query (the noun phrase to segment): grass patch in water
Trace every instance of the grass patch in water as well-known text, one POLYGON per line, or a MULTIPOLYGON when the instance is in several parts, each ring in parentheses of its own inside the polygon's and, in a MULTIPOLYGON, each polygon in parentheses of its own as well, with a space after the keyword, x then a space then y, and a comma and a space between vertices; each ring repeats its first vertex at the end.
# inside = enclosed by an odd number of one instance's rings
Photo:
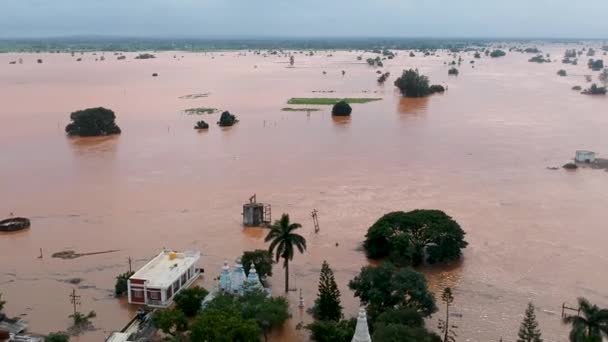
POLYGON ((212 108, 201 107, 197 108, 191 108, 184 110, 185 113, 189 115, 193 115, 212 114, 220 111, 216 108, 212 108))
POLYGON ((382 98, 292 98, 287 101, 288 104, 307 105, 333 105, 338 102, 343 100, 350 104, 366 103, 369 102, 382 100, 382 98))
POLYGON ((199 98, 208 97, 209 95, 209 93, 198 93, 194 94, 190 94, 178 97, 181 99, 195 99, 199 98))
POLYGON ((289 107, 285 107, 280 110, 282 111, 307 111, 305 112, 314 111, 320 111, 320 109, 318 108, 313 108, 305 107, 299 108, 289 107))

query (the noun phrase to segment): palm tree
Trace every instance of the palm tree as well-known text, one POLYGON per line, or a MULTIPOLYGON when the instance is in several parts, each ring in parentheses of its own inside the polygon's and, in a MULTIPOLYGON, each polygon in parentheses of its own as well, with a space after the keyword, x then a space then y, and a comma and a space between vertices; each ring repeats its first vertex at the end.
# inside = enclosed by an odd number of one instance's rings
POLYGON ((302 254, 306 249, 306 239, 293 231, 302 227, 300 223, 290 223, 289 215, 284 213, 281 217, 281 219, 276 221, 270 228, 269 232, 265 239, 265 243, 271 241, 269 248, 270 253, 274 253, 277 263, 281 257, 284 259, 285 276, 285 291, 287 294, 289 287, 288 285, 289 281, 289 260, 293 260, 295 246, 302 254))
POLYGON ((569 315, 563 318, 563 323, 572 325, 572 329, 569 336, 571 342, 602 342, 603 336, 608 338, 608 309, 600 309, 597 305, 593 305, 585 298, 578 298, 579 308, 579 315, 569 315))

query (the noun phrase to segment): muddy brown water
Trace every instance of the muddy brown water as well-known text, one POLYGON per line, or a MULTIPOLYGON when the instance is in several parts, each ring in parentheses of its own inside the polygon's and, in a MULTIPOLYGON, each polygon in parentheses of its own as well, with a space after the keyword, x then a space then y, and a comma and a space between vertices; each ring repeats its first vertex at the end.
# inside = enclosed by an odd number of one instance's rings
MULTIPOLYGON (((471 69, 467 53, 459 77, 447 77, 446 57, 409 58, 405 52, 385 64, 392 77, 382 86, 376 84, 376 71, 346 52, 295 57, 295 68, 287 68, 288 58, 237 55, 233 52, 207 54, 159 52, 156 59, 119 61, 107 53, 105 62, 95 62, 92 54, 84 54, 82 63, 67 54, 43 54, 44 64, 36 64, 37 54, 0 54, 0 214, 7 217, 10 212, 33 219, 31 230, 0 236, 0 287, 9 315, 25 315, 32 331, 44 333, 68 328, 70 278, 82 278, 78 291, 82 298, 81 311, 96 310, 96 330, 74 341, 97 341, 126 323, 136 310, 112 296, 115 275, 126 270, 129 255, 137 269, 163 247, 200 250, 204 255, 200 264, 206 271, 201 285, 211 288, 225 258, 232 261, 244 251, 264 247, 264 229, 242 229, 241 206, 255 192, 259 201, 271 203, 274 219, 284 212, 302 224, 309 250, 293 260, 291 286, 302 289, 306 306, 314 301, 321 262, 326 259, 335 271, 347 317, 357 314, 358 301, 346 285, 367 262, 359 247, 367 228, 386 211, 431 208, 443 209, 463 226, 470 244, 459 264, 425 270, 432 288, 437 294, 444 286, 454 287, 458 330, 461 341, 514 340, 527 302, 534 301, 545 340, 566 341, 568 329, 560 324, 561 304, 583 296, 604 307, 608 306, 608 239, 607 230, 608 174, 601 170, 548 170, 547 166, 561 166, 581 148, 608 154, 608 98, 583 96, 569 89, 575 85, 587 86, 583 74, 590 74, 584 62, 577 66, 527 63, 528 55, 513 53, 499 59, 482 58, 471 69), (123 132, 119 137, 67 138, 63 131, 71 111, 96 105, 114 109, 123 132), (280 112, 289 97, 319 96, 317 90, 336 90, 330 97, 383 97, 382 101, 355 105, 351 119, 331 119, 329 108, 319 112, 280 112), (391 83, 404 67, 417 67, 434 82, 449 85, 447 93, 423 99, 401 99, 391 83), (241 119, 235 127, 223 129, 214 124, 220 115, 187 116, 181 110, 197 106, 228 109, 241 119), (108 250, 120 251, 69 260, 51 258, 51 254, 67 249, 83 253, 108 250), (318 208, 321 233, 314 234, 310 210, 318 208), (197 132, 192 127, 201 117, 212 125, 207 132, 197 132), (210 92, 207 98, 179 99, 183 95, 210 92), (574 76, 558 77, 555 72, 562 67, 574 76), (21 56, 25 64, 8 65, 21 56), (42 247, 44 259, 37 258, 42 247)), ((289 293, 294 319, 272 339, 285 342, 306 338, 294 325, 311 318, 297 309, 298 294, 289 293)), ((283 269, 276 265, 271 282, 275 294, 282 293, 283 269)), ((546 46, 542 48, 560 60, 565 46, 546 46)))

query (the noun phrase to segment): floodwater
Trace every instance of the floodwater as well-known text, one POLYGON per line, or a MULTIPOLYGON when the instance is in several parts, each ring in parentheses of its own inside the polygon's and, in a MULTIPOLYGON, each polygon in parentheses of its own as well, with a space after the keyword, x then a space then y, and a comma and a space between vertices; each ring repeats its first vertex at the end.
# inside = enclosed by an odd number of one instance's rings
MULTIPOLYGON (((260 202, 272 203, 273 219, 285 212, 303 225, 302 233, 308 241, 308 253, 294 256, 291 286, 302 290, 306 307, 314 301, 321 262, 326 259, 335 271, 347 317, 356 315, 359 303, 346 285, 368 261, 359 247, 369 226, 386 211, 428 208, 444 210, 464 227, 469 245, 460 264, 426 270, 432 289, 438 294, 446 286, 454 287, 459 341, 514 340, 527 302, 534 301, 544 337, 549 341, 566 341, 568 329, 560 324, 561 306, 583 295, 603 307, 608 306, 608 238, 607 229, 608 174, 601 170, 548 170, 569 161, 577 148, 608 153, 608 98, 584 96, 570 89, 574 85, 588 86, 582 75, 590 73, 583 57, 579 66, 527 63, 531 55, 512 53, 501 59, 481 58, 471 67, 472 54, 465 54, 459 77, 447 77, 447 56, 409 58, 406 51, 384 65, 392 75, 383 87, 376 84, 376 70, 356 60, 356 52, 319 53, 312 57, 296 55, 294 68, 288 68, 288 58, 230 52, 213 54, 166 52, 151 60, 119 60, 107 53, 105 62, 94 62, 96 56, 0 54, 0 216, 19 215, 32 218, 32 228, 16 234, 0 235, 0 287, 9 315, 25 315, 32 331, 43 333, 67 329, 72 308, 68 296, 74 286, 81 297, 80 311, 96 310, 95 330, 74 341, 99 341, 111 331, 120 329, 135 312, 122 300, 113 299, 114 276, 127 270, 127 257, 133 257, 135 269, 164 248, 202 250, 203 286, 211 288, 225 258, 232 261, 244 251, 265 247, 263 229, 242 229, 242 206, 254 192, 260 202), (71 111, 101 105, 115 110, 123 135, 103 138, 67 138, 63 132, 71 111), (333 121, 328 108, 319 112, 280 112, 289 97, 383 97, 382 101, 355 105, 351 119, 333 121), (401 99, 392 84, 402 68, 416 67, 434 82, 450 86, 447 93, 423 99, 401 99), (190 107, 213 107, 231 110, 241 121, 234 127, 223 129, 214 124, 220 115, 189 116, 180 112, 190 107), (71 260, 53 259, 50 254, 68 249, 83 252, 120 250, 71 260), (314 234, 310 211, 318 209, 321 232, 314 234), (192 128, 201 117, 212 125, 206 133, 192 128), (209 92, 207 98, 179 99, 183 95, 209 92), (558 77, 555 71, 564 67, 572 77, 558 77), (65 282, 71 278, 83 278, 78 286, 65 282), (8 65, 21 56, 24 64, 8 65), (317 90, 332 90, 336 93, 311 93, 317 90)), ((304 340, 306 335, 293 327, 311 319, 297 308, 298 292, 289 293, 294 319, 274 340, 304 340)), ((275 295, 283 292, 283 269, 277 264, 271 282, 275 295)), ((560 60, 565 46, 541 47, 560 60)))

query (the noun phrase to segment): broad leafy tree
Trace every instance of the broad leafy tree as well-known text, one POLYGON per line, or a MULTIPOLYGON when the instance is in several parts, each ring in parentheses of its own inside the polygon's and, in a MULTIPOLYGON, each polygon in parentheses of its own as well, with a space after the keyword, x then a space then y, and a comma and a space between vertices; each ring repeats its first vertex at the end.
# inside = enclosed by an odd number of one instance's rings
POLYGON ((246 275, 249 275, 250 266, 253 263, 256 269, 258 276, 262 279, 272 275, 272 269, 273 261, 272 254, 267 250, 258 249, 253 251, 245 251, 241 257, 241 261, 246 275))
POLYGON ((368 304, 368 311, 371 317, 388 309, 399 308, 411 308, 416 310, 426 317, 437 311, 433 294, 429 291, 424 275, 410 268, 400 269, 390 263, 386 262, 377 267, 367 266, 362 268, 360 274, 349 282, 349 287, 355 292, 355 296, 360 298, 362 302, 368 304))
POLYGON ((423 75, 419 74, 418 70, 411 69, 407 70, 404 70, 401 76, 395 80, 395 85, 401 92, 404 97, 422 97, 427 96, 431 94, 430 89, 429 81, 427 77, 423 75))
POLYGON ((106 135, 119 134, 122 132, 115 122, 116 115, 112 110, 101 107, 90 108, 73 112, 70 116, 72 122, 66 126, 65 130, 69 135, 82 136, 99 136, 106 135))
POLYGON ((191 324, 190 335, 191 342, 204 342, 208 341, 221 342, 232 342, 236 341, 243 342, 260 342, 261 330, 254 319, 245 319, 236 311, 227 311, 210 308, 202 311, 191 324))
POLYGON ((457 259, 461 256, 461 249, 466 247, 467 243, 464 239, 465 233, 457 222, 440 210, 415 210, 408 212, 392 212, 383 216, 368 229, 364 246, 368 257, 374 259, 389 257, 394 261, 400 264, 406 264, 419 265, 425 261, 429 263, 444 262, 457 259))
POLYGON ((174 300, 177 309, 181 310, 187 317, 193 317, 200 311, 201 307, 201 303, 203 299, 207 296, 208 292, 206 289, 196 286, 195 287, 184 289, 174 296, 174 300))
POLYGON ((410 327, 405 325, 395 324, 377 324, 372 335, 372 341, 377 342, 440 342, 442 341, 440 337, 434 333, 430 332, 424 328, 416 327, 410 327))
POLYGON ((293 260, 295 248, 302 254, 306 249, 306 241, 304 237, 294 232, 302 226, 298 223, 291 223, 288 214, 283 214, 280 220, 275 221, 265 239, 266 242, 270 242, 269 249, 269 253, 274 253, 277 263, 282 257, 285 270, 285 292, 287 293, 289 289, 289 261, 293 260))
POLYGON ((353 318, 349 320, 342 320, 338 322, 334 321, 316 321, 307 325, 305 329, 310 330, 311 340, 317 342, 351 342, 352 338, 354 334, 357 320, 353 318))
POLYGON ((182 333, 188 329, 188 324, 187 319, 183 312, 179 310, 175 309, 161 309, 154 312, 152 319, 153 325, 164 333, 168 335, 174 336, 178 336, 182 333))

